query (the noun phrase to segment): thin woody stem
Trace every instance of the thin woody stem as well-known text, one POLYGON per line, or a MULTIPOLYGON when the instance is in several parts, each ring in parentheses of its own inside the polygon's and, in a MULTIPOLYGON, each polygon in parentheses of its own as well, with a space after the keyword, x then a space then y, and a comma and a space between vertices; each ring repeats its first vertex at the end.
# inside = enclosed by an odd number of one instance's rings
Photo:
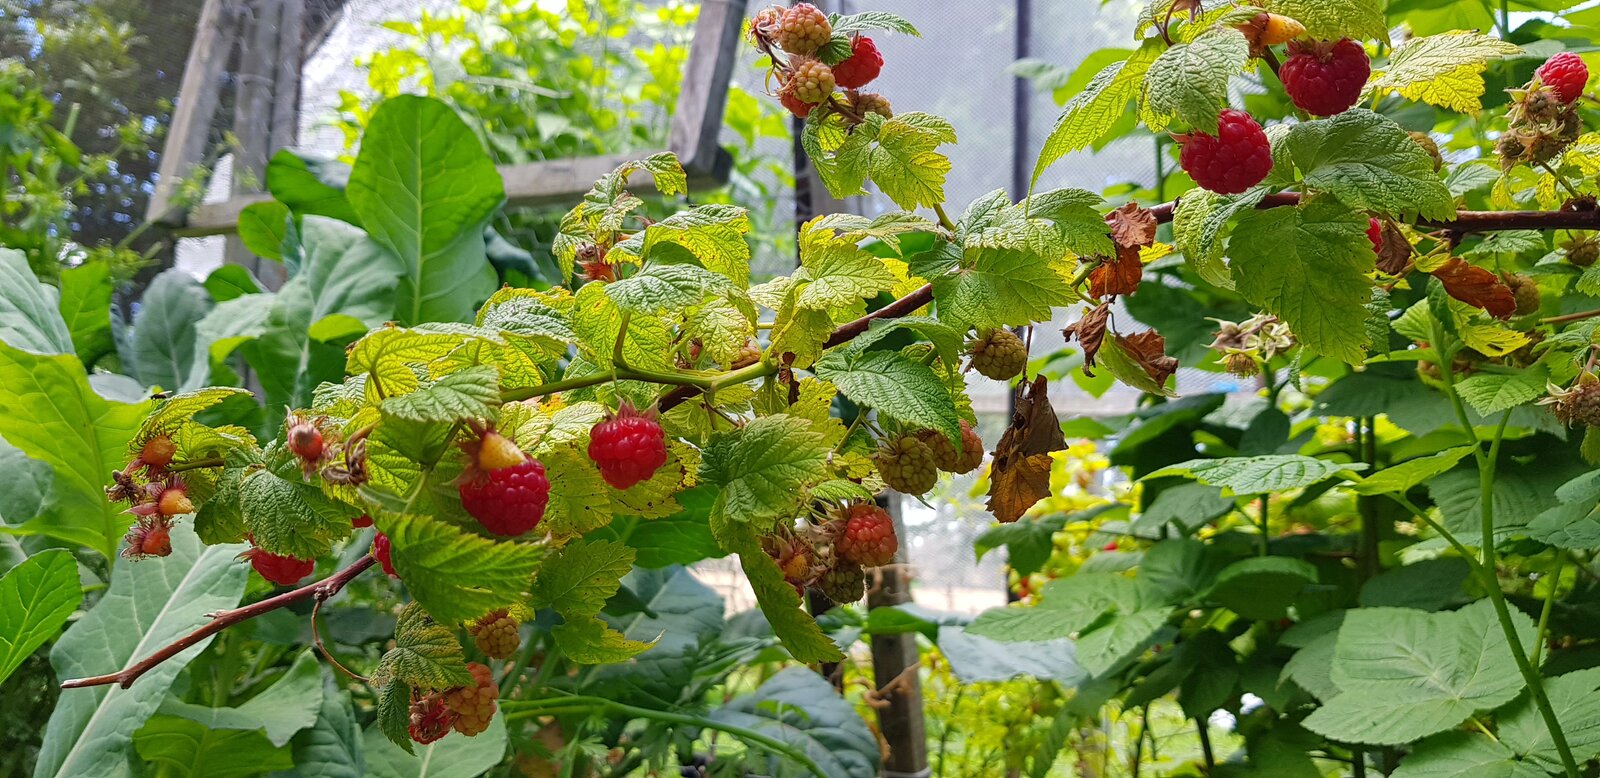
POLYGON ((376 563, 376 559, 369 554, 342 570, 322 580, 249 605, 213 614, 209 622, 139 661, 115 673, 84 678, 66 680, 61 685, 62 690, 116 684, 126 689, 149 670, 232 625, 248 620, 313 596, 323 599, 333 596, 364 571, 376 563))

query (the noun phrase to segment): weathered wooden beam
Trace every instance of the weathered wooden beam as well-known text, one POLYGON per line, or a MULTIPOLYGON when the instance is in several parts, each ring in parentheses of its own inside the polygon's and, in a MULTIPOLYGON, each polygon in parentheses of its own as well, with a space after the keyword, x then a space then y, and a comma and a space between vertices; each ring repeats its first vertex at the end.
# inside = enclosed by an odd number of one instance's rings
POLYGON ((204 159, 210 129, 216 112, 221 82, 234 41, 239 7, 239 0, 204 0, 181 82, 179 96, 163 149, 154 191, 147 210, 146 219, 156 224, 169 225, 183 222, 184 212, 176 201, 177 193, 192 168, 204 159))
MULTIPOLYGON (((879 730, 889 747, 883 774, 897 777, 928 776, 929 763, 922 693, 919 675, 920 659, 915 632, 904 634, 874 635, 870 642, 875 685, 885 706, 877 710, 879 730)), ((879 569, 877 585, 868 593, 868 608, 889 607, 911 602, 910 576, 906 571, 907 564, 906 533, 900 510, 901 496, 890 491, 885 507, 894 519, 896 536, 902 539, 893 564, 879 569)))

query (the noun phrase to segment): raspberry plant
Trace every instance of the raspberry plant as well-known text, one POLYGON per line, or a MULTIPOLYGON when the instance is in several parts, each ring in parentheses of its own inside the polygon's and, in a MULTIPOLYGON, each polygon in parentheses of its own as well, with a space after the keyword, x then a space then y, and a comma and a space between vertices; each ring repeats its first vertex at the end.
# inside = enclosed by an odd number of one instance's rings
MULTIPOLYGON (((1033 175, 1112 134, 1130 102, 1143 125, 1176 141, 1181 197, 1147 206, 1074 189, 990 192, 951 217, 944 197, 952 124, 863 90, 888 63, 867 34, 916 34, 909 21, 881 12, 829 17, 807 4, 759 10, 748 29, 776 101, 805 118, 801 144, 836 197, 877 188, 899 211, 818 216, 798 229, 799 265, 790 275, 751 284, 748 213, 733 205, 680 203, 687 177, 670 153, 630 162, 603 177, 562 220, 551 252, 565 284, 541 290, 499 285, 482 236, 505 191, 475 135, 445 103, 397 96, 374 111, 346 186, 298 179, 273 191, 281 224, 257 225, 296 272, 281 292, 245 292, 220 303, 178 391, 130 404, 91 391, 63 320, 7 329, 0 355, 0 378, 39 390, 0 392, 0 435, 54 470, 56 499, 17 529, 118 556, 107 595, 56 647, 65 688, 40 774, 83 774, 154 745, 163 728, 190 727, 161 700, 195 650, 234 651, 227 628, 287 607, 308 607, 312 643, 369 698, 377 732, 401 750, 528 725, 575 754, 594 715, 661 722, 667 734, 593 730, 600 743, 648 743, 656 765, 690 732, 716 729, 817 776, 872 774, 878 745, 806 751, 747 724, 786 704, 855 716, 818 676, 792 667, 717 713, 704 710, 708 690, 776 644, 801 664, 839 663, 846 628, 892 631, 846 608, 819 619, 800 608, 808 588, 836 603, 856 602, 902 547, 891 517, 872 501, 886 486, 916 496, 988 459, 988 507, 998 521, 978 551, 1007 546, 1024 603, 986 612, 959 632, 995 654, 1071 655, 1073 695, 1058 727, 1109 703, 1138 708, 1175 691, 1185 715, 1203 723, 1220 709, 1240 717, 1247 766, 1258 774, 1316 773, 1320 759, 1416 776, 1567 773, 1600 755, 1589 721, 1600 715, 1575 568, 1593 573, 1600 453, 1595 248, 1600 141, 1585 133, 1587 66, 1564 52, 1534 71, 1508 38, 1452 30, 1389 47, 1384 15, 1364 3, 1208 7, 1156 1, 1137 23, 1137 42, 1070 98, 1033 175), (1066 375, 1088 387, 1113 378, 1145 395, 1110 455, 1138 484, 1117 500, 1090 500, 1047 389, 1066 375), (736 554, 775 640, 719 638, 721 623, 683 636, 646 601, 695 587, 661 568, 736 554), (319 617, 333 598, 383 585, 405 592, 389 643, 347 667, 319 617), (1015 410, 998 440, 983 441, 966 391, 969 374, 1012 382, 1015 410), (1176 394, 1180 364, 1258 381, 1252 402, 1176 394), (1029 361, 1033 330, 1068 311, 1071 367, 1029 361), (120 607, 155 595, 178 604, 174 617, 133 608, 141 633, 96 653, 120 607), (203 386, 242 360, 264 371, 266 414, 237 388, 203 386), (1415 134, 1390 114, 1460 112, 1448 137, 1415 134), (1277 115, 1229 103, 1237 78, 1264 89, 1277 115), (247 563, 276 587, 241 607, 247 563), (1491 75, 1507 94, 1501 112, 1483 110, 1491 75), (670 647, 675 669, 629 674, 670 647), (153 722, 135 736, 111 724, 119 719, 153 722), (97 466, 117 461, 104 495, 97 466)), ((55 310, 33 279, 24 279, 6 310, 55 310)), ((1047 772, 1062 742, 1051 736, 1011 768, 1047 772)), ((322 681, 309 651, 285 672, 296 684, 322 681)), ((40 578, 61 584, 60 559, 39 555, 40 578)), ((898 618, 936 638, 944 628, 903 610, 898 618)), ((526 737, 518 759, 549 754, 526 737)))

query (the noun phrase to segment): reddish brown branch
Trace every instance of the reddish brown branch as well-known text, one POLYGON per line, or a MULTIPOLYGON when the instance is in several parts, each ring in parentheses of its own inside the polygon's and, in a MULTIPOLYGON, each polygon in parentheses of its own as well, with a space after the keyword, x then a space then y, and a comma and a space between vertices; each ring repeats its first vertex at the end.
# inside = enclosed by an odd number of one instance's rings
MULTIPOLYGON (((1561 210, 1557 211, 1458 211, 1454 219, 1438 221, 1418 220, 1416 226, 1431 230, 1446 230, 1463 233, 1515 230, 1531 230, 1544 231, 1564 229, 1581 229, 1600 230, 1600 210, 1561 210)), ((1257 207, 1261 209, 1298 205, 1301 197, 1300 193, 1286 192, 1266 196, 1257 207)), ((1171 222, 1179 200, 1154 206, 1150 209, 1160 223, 1171 222)))
POLYGON ((186 649, 231 626, 312 596, 321 600, 333 596, 352 580, 375 563, 376 559, 369 554, 348 567, 320 581, 249 605, 213 614, 209 622, 123 670, 109 674, 64 681, 60 687, 64 689, 91 687, 115 683, 124 688, 131 686, 140 676, 186 649))

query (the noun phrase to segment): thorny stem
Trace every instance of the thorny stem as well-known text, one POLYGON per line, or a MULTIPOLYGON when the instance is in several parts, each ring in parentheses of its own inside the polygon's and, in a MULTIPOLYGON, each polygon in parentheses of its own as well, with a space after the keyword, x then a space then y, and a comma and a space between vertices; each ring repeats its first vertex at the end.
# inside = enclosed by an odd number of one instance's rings
POLYGON ((1455 387, 1455 379, 1452 367, 1453 353, 1444 347, 1442 328, 1435 322, 1435 344, 1442 383, 1463 429, 1473 440, 1473 451, 1479 470, 1480 532, 1480 557, 1478 574, 1491 602, 1516 664, 1526 683, 1554 744, 1569 778, 1577 778, 1580 774, 1560 722, 1547 695, 1542 678, 1522 644, 1498 579, 1493 508, 1495 471, 1510 412, 1503 413, 1490 441, 1488 453, 1484 452, 1476 430, 1455 387))
POLYGON ((249 605, 212 614, 210 621, 195 630, 118 672, 97 676, 66 680, 61 685, 62 690, 116 684, 126 689, 149 670, 228 627, 314 596, 323 599, 331 597, 342 589, 352 580, 376 563, 376 559, 369 554, 342 570, 322 580, 249 605))

